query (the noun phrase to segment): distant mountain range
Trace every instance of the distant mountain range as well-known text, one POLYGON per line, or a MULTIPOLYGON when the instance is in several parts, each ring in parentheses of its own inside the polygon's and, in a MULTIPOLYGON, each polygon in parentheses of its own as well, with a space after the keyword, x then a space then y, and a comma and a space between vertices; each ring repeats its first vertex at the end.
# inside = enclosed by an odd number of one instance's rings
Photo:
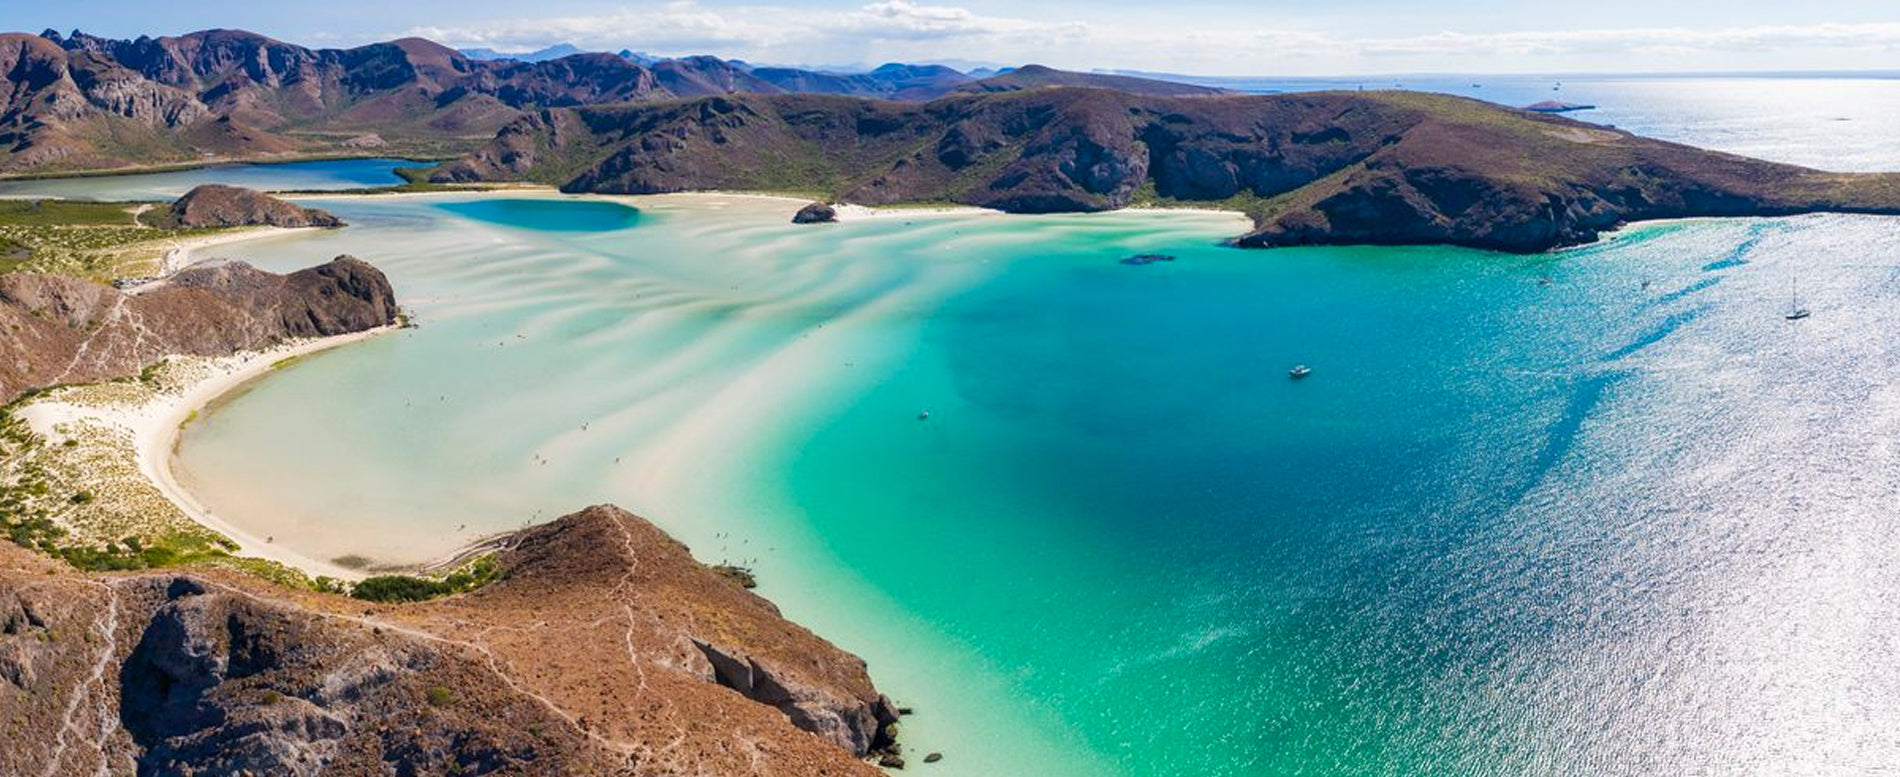
POLYGON ((467 151, 528 112, 549 108, 655 101, 729 94, 819 93, 897 100, 929 100, 959 91, 999 91, 1059 85, 1093 85, 1155 95, 1218 94, 1219 90, 1145 79, 1072 73, 1031 66, 982 80, 943 65, 888 64, 866 73, 841 74, 791 68, 760 67, 710 56, 655 59, 632 53, 571 53, 571 45, 493 60, 485 50, 474 56, 423 39, 409 38, 346 49, 312 49, 239 30, 210 30, 178 36, 124 40, 52 32, 0 34, 0 173, 64 171, 228 159, 254 159, 303 155, 376 153, 441 156, 467 151))
MULTIPOLYGON (((527 62, 540 62, 583 53, 583 50, 571 44, 561 43, 537 50, 523 53, 503 53, 490 48, 471 48, 459 49, 460 53, 469 58, 481 60, 513 60, 527 62)), ((622 56, 629 56, 630 51, 622 56)))

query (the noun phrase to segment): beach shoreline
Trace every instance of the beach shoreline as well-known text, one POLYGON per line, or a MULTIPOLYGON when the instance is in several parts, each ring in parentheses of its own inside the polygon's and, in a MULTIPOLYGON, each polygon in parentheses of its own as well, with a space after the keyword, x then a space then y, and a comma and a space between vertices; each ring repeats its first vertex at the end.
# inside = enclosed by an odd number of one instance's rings
POLYGON ((50 439, 62 438, 61 426, 90 423, 118 428, 130 434, 134 461, 139 474, 186 518, 235 542, 234 556, 258 558, 279 563, 314 577, 321 576, 358 581, 368 573, 291 551, 219 517, 195 498, 177 479, 174 469, 175 450, 185 428, 204 408, 268 375, 284 362, 360 342, 398 329, 395 325, 352 333, 290 342, 275 347, 204 360, 202 374, 176 391, 156 392, 143 402, 130 406, 99 406, 63 401, 58 391, 22 406, 20 415, 35 432, 50 439))
POLYGON ((266 226, 238 228, 230 232, 169 241, 159 259, 158 279, 168 277, 202 260, 198 255, 208 250, 264 238, 317 229, 313 227, 290 228, 266 226))

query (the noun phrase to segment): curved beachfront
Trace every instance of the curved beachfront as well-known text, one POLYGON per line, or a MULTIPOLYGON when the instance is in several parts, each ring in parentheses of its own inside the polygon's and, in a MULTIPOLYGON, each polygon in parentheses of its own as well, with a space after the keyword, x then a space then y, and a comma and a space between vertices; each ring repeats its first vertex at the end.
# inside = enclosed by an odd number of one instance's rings
POLYGON ((1658 768, 1738 765, 1799 772, 1813 743, 1852 738, 1859 753, 1880 752, 1893 698, 1881 684, 1841 685, 1879 646, 1839 613, 1880 570, 1854 548, 1882 547, 1900 468, 1883 467, 1896 354, 1884 344, 1900 320, 1882 256, 1900 248, 1887 218, 1818 217, 1654 223, 1557 256, 1510 257, 1444 248, 1241 251, 1220 245, 1245 223, 1230 213, 1141 213, 1005 218, 967 212, 886 214, 836 225, 791 226, 797 201, 720 194, 618 198, 507 192, 319 200, 355 226, 332 233, 271 236, 245 245, 241 256, 278 271, 353 252, 383 266, 420 324, 292 363, 219 402, 185 427, 175 462, 180 497, 304 560, 426 561, 489 532, 608 500, 649 516, 706 561, 748 564, 788 616, 866 657, 879 686, 919 713, 904 721, 906 750, 945 753, 938 774, 1259 774, 1324 763, 1407 773, 1474 763, 1512 772, 1566 771, 1637 751, 1658 768), (1845 693, 1870 709, 1868 728, 1791 714, 1845 693), (1796 274, 1815 316, 1796 326, 1780 316, 1796 274), (1124 265, 1135 254, 1165 254, 1175 261, 1124 265), (1766 692, 1753 683, 1765 672, 1789 681, 1766 692))

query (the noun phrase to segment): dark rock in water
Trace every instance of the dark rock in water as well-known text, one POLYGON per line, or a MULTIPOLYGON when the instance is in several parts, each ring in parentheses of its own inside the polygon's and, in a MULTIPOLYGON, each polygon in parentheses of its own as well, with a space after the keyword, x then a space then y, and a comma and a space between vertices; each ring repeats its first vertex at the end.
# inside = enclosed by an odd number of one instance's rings
POLYGON ((878 766, 891 769, 903 769, 905 765, 904 758, 895 754, 887 753, 878 758, 878 766))
POLYGON ((1130 256, 1121 260, 1122 264, 1139 266, 1151 264, 1159 262, 1172 262, 1176 260, 1176 257, 1172 255, 1147 253, 1130 256))
POLYGON ((934 763, 940 761, 943 757, 940 752, 934 752, 927 754, 923 760, 926 763, 934 763))
POLYGON ((819 202, 814 202, 798 210, 793 219, 793 224, 832 223, 837 221, 836 209, 827 203, 819 202))
POLYGON ((201 228, 252 226, 270 226, 290 228, 345 226, 342 221, 326 211, 302 207, 251 189, 214 184, 197 186, 172 204, 171 222, 180 227, 201 228))

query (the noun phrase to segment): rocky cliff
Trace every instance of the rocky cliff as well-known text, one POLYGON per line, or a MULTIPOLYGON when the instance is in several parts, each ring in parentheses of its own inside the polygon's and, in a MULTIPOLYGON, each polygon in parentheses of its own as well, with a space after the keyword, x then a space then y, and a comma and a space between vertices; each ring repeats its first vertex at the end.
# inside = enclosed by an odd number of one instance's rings
POLYGON ((804 95, 715 97, 697 101, 545 111, 507 126, 486 148, 432 172, 437 181, 528 180, 553 183, 573 192, 650 193, 711 189, 811 192, 859 204, 951 201, 1015 212, 1098 211, 1154 202, 1215 203, 1250 212, 1259 228, 1238 240, 1244 246, 1446 243, 1525 253, 1585 242, 1624 222, 1671 217, 1769 215, 1822 211, 1900 213, 1900 176, 1834 174, 1691 148, 1603 127, 1462 98, 1406 92, 1326 93, 1260 96, 1160 97, 1089 88, 1046 88, 946 98, 921 104, 804 95))
POLYGON ((170 219, 175 226, 190 228, 204 228, 254 226, 270 226, 290 228, 313 227, 331 228, 345 226, 340 219, 323 210, 302 207, 251 189, 215 184, 205 184, 194 188, 174 202, 170 211, 170 219))
POLYGON ((130 293, 75 278, 21 273, 0 274, 0 386, 0 402, 10 401, 29 389, 61 384, 95 382, 131 375, 171 354, 218 356, 265 347, 287 339, 333 335, 361 331, 394 323, 398 311, 389 282, 377 268, 345 255, 323 265, 285 275, 271 274, 239 262, 196 266, 130 293))
POLYGON ((425 604, 381 605, 276 586, 222 570, 86 575, 0 542, 0 710, 0 774, 535 775, 879 775, 857 757, 881 742, 896 714, 871 685, 862 661, 781 618, 772 605, 702 565, 650 523, 603 505, 519 534, 499 556, 508 576, 473 593, 425 604))

